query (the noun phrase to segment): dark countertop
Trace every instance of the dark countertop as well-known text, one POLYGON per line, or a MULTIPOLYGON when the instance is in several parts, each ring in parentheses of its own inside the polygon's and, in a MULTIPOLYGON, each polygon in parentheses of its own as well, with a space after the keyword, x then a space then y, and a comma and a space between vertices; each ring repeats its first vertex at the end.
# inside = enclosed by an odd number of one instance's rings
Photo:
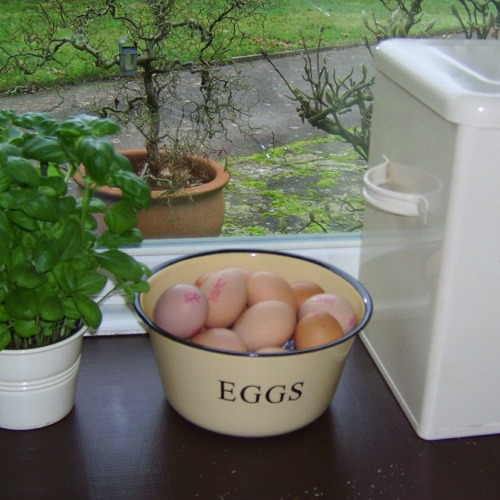
POLYGON ((0 431, 1 462, 0 466, 1 498, 8 500, 23 499, 243 499, 253 500, 308 499, 427 499, 452 500, 498 498, 500 487, 500 435, 425 442, 415 434, 361 342, 356 340, 331 408, 315 422, 296 432, 278 437, 255 439, 228 437, 209 432, 192 425, 170 408, 164 397, 147 335, 85 338, 76 406, 70 415, 55 425, 35 431, 0 431))

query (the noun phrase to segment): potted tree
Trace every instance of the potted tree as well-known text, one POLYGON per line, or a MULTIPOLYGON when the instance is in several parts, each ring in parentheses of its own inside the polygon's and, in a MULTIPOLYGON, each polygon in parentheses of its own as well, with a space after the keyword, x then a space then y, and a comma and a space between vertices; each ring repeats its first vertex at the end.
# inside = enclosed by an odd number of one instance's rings
MULTIPOLYGON (((81 7, 59 0, 55 0, 49 4, 36 2, 31 13, 35 18, 24 24, 25 49, 18 52, 2 46, 3 53, 8 52, 7 65, 31 74, 51 64, 57 69, 63 66, 69 53, 75 54, 101 69, 108 70, 120 68, 122 76, 118 81, 109 99, 96 105, 95 111, 102 115, 111 116, 136 130, 144 137, 144 149, 130 153, 137 171, 153 188, 153 207, 160 205, 177 207, 182 198, 191 203, 198 197, 206 202, 212 187, 217 193, 214 210, 203 205, 202 226, 209 228, 209 236, 219 232, 223 222, 207 222, 211 209, 223 217, 224 199, 221 191, 230 179, 225 167, 207 158, 223 152, 216 138, 227 139, 227 123, 233 123, 244 114, 239 92, 244 86, 244 80, 235 65, 224 65, 231 50, 244 40, 243 23, 258 22, 270 0, 237 0, 181 2, 174 0, 147 0, 143 2, 130 2, 123 0, 94 0, 81 7), (122 35, 119 40, 110 40, 106 27, 111 27, 122 35)), ((192 231, 197 218, 190 214, 188 224, 181 221, 173 236, 186 236, 186 229, 192 231)), ((146 229, 142 231, 149 236, 158 236, 158 229, 146 229)), ((157 208, 150 208, 153 218, 158 221, 157 208)), ((204 235, 195 229, 194 236, 204 235)), ((139 215, 142 224, 144 214, 139 215)))
POLYGON ((116 290, 121 290, 131 297, 146 286, 141 280, 147 268, 119 249, 121 245, 136 244, 142 241, 142 235, 136 227, 138 210, 147 208, 150 202, 150 191, 145 181, 134 175, 129 160, 114 151, 112 144, 105 136, 118 133, 119 127, 115 121, 82 115, 59 121, 47 115, 35 113, 21 115, 3 109, 0 113, 0 427, 18 429, 43 427, 63 418, 73 408, 82 339, 85 329, 96 329, 102 320, 99 301, 116 290), (95 196, 99 187, 104 185, 119 187, 123 194, 122 201, 108 207, 95 196), (81 164, 85 167, 82 197, 76 197, 71 191, 72 176, 81 164), (95 215, 102 216, 107 228, 98 236, 95 230, 97 223, 95 215))

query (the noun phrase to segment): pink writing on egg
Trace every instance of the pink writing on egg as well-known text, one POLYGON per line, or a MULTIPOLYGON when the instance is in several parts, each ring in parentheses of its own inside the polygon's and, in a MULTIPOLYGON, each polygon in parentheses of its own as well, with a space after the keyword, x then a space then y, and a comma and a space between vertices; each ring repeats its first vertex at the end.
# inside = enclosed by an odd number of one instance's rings
POLYGON ((200 303, 201 297, 198 293, 192 292, 190 293, 188 293, 184 294, 184 302, 187 304, 191 304, 200 303))
POLYGON ((222 293, 224 287, 226 286, 227 282, 221 278, 217 280, 212 289, 209 296, 209 301, 216 302, 219 300, 222 293))
POLYGON ((335 304, 336 300, 336 298, 335 297, 327 296, 321 296, 313 299, 319 303, 324 303, 330 305, 331 305, 335 304))

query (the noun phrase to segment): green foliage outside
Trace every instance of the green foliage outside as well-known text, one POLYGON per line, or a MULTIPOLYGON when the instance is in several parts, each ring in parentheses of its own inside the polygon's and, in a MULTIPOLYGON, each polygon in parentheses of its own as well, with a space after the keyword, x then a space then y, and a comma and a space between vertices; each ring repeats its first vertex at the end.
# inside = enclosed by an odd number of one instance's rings
MULTIPOLYGON (((243 25, 246 35, 243 43, 235 45, 225 56, 229 57, 238 57, 259 53, 262 46, 270 53, 301 49, 304 38, 308 46, 315 47, 318 42, 320 28, 324 26, 322 37, 324 46, 331 46, 362 43, 368 32, 362 22, 362 12, 372 13, 379 19, 387 18, 388 12, 379 0, 280 0, 275 3, 273 8, 266 9, 264 24, 243 25)), ((12 91, 16 87, 29 87, 33 89, 116 76, 116 69, 109 71, 96 67, 89 58, 76 54, 69 48, 60 64, 51 64, 35 75, 28 77, 14 70, 4 71, 0 74, 0 92, 12 91)), ((30 18, 34 13, 33 5, 37 3, 46 7, 48 2, 34 2, 30 0, 3 0, 0 16, 0 68, 5 62, 6 54, 2 49, 16 51, 22 47, 22 37, 16 37, 17 48, 6 42, 10 34, 16 33, 25 23, 38 24, 30 18)), ((459 25, 457 19, 451 14, 451 6, 454 2, 450 0, 433 0, 425 2, 424 22, 436 18, 435 31, 458 29, 459 25)), ((96 26, 101 43, 115 51, 119 40, 127 34, 121 32, 111 23, 96 26)), ((102 5, 104 0, 85 1, 72 0, 70 5, 76 9, 95 4, 102 5)), ((186 7, 192 10, 195 0, 185 3, 186 7)), ((214 6, 224 0, 213 0, 214 6)), ((138 1, 128 0, 132 4, 137 5, 138 1)))

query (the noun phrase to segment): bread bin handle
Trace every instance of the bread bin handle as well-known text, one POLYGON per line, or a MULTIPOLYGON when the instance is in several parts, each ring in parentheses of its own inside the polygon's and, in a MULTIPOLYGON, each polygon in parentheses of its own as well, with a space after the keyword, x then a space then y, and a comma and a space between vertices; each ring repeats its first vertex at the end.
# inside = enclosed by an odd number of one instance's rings
POLYGON ((364 185, 363 194, 367 202, 371 205, 383 211, 393 214, 410 217, 416 217, 419 222, 424 225, 426 225, 429 206, 427 198, 421 194, 415 194, 402 192, 384 187, 384 185, 390 185, 397 165, 393 165, 387 158, 384 162, 367 170, 364 177, 364 185))

